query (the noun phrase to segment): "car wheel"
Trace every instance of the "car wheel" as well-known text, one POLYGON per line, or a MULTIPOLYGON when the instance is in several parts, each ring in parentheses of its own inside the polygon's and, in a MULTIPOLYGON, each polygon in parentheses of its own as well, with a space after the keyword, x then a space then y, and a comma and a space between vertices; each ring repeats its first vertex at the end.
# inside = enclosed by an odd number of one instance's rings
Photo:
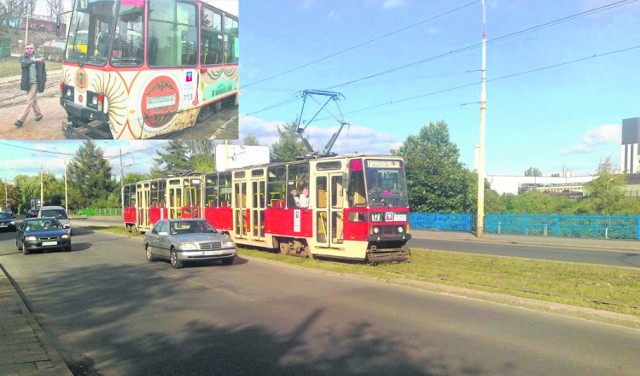
POLYGON ((70 245, 66 247, 65 247, 64 251, 66 252, 70 252, 71 250, 71 245, 70 245))
POLYGON ((149 262, 153 262, 157 260, 156 259, 154 255, 152 253, 151 249, 148 244, 145 246, 146 256, 146 257, 149 262))
POLYGON ((24 245, 24 242, 22 245, 22 252, 25 256, 26 255, 30 254, 30 250, 24 245))
POLYGON ((230 258, 226 258, 222 259, 222 264, 225 265, 232 265, 234 260, 234 257, 228 257, 230 258))
POLYGON ((182 267, 182 262, 178 259, 177 254, 177 252, 173 249, 171 249, 170 253, 170 257, 171 265, 176 269, 178 269, 182 267))

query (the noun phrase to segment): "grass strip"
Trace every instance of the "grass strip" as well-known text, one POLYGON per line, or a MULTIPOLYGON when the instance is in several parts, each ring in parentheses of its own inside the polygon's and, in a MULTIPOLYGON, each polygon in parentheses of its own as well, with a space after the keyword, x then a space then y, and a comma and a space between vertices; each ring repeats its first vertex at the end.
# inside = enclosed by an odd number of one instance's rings
MULTIPOLYGON (((17 57, 8 57, 0 59, 0 78, 13 76, 17 76, 21 75, 21 67, 17 57)), ((51 61, 46 61, 46 70, 48 71, 61 70, 62 66, 61 62, 51 61)))

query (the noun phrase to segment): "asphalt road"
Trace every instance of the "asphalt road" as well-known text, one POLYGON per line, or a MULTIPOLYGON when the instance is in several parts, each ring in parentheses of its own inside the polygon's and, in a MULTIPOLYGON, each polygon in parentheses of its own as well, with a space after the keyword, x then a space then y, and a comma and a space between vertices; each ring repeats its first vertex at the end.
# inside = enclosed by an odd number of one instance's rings
POLYGON ((337 375, 534 375, 636 375, 640 365, 637 350, 640 346, 640 331, 530 310, 451 296, 384 282, 303 269, 255 259, 239 258, 231 267, 218 264, 173 270, 166 262, 147 263, 139 240, 75 227, 73 252, 63 252, 23 255, 14 248, 13 233, 0 233, 0 261, 19 286, 40 324, 56 339, 59 351, 74 370, 96 375, 191 374, 229 375, 337 375))
POLYGON ((613 266, 640 267, 640 251, 631 251, 627 249, 616 249, 614 245, 608 249, 596 249, 589 247, 527 244, 515 244, 491 242, 472 242, 463 240, 443 239, 423 239, 414 237, 409 243, 410 247, 457 252, 483 254, 546 260, 572 262, 596 264, 613 266))

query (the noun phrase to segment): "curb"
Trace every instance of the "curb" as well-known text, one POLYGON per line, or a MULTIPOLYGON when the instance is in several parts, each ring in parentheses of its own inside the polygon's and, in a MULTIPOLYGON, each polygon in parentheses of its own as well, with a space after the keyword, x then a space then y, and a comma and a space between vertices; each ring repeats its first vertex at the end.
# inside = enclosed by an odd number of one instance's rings
POLYGON ((9 275, 2 264, 0 264, 0 281, 7 279, 0 286, 4 285, 8 291, 0 292, 3 302, 10 301, 9 308, 5 303, 0 311, 0 332, 2 340, 0 340, 0 354, 9 354, 9 358, 0 357, 0 374, 17 375, 49 375, 74 376, 55 347, 51 339, 38 323, 29 309, 13 279, 9 275), (32 333, 42 349, 39 349, 31 343, 25 343, 32 333), (28 325, 28 329, 19 323, 24 320, 28 325), (21 339, 20 344, 12 343, 12 339, 17 340, 21 339), (15 349, 21 347, 20 351, 15 349))

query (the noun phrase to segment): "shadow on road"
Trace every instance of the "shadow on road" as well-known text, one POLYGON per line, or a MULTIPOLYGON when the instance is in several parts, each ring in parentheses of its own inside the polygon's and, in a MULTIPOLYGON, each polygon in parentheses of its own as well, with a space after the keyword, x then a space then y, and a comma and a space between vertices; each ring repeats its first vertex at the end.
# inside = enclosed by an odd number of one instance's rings
MULTIPOLYGON (((198 276, 198 271, 172 270, 156 263, 135 265, 98 265, 67 270, 63 273, 46 274, 31 282, 27 296, 41 307, 47 307, 47 326, 72 328, 72 333, 64 333, 66 343, 72 342, 75 349, 65 348, 58 340, 58 348, 75 375, 101 375, 90 356, 92 344, 100 343, 100 361, 112 365, 118 365, 130 375, 359 375, 367 374, 384 375, 438 375, 459 374, 460 369, 449 371, 441 358, 416 359, 416 354, 427 354, 426 349, 415 349, 382 333, 364 318, 339 329, 328 328, 320 334, 309 334, 309 329, 325 312, 324 308, 301 308, 309 310, 305 318, 293 325, 289 333, 283 334, 262 325, 248 324, 226 326, 215 324, 215 316, 248 308, 247 304, 241 307, 222 307, 221 312, 210 312, 208 317, 197 317, 203 310, 188 310, 189 303, 197 307, 199 303, 191 298, 202 292, 202 279, 187 283, 198 276), (184 333, 178 340, 176 334, 162 328, 179 327, 184 333), (167 322, 165 317, 179 317, 179 322, 167 322), (131 330, 134 325, 142 326, 142 330, 131 330), (43 284, 47 284, 47 289, 37 289, 43 284)), ((484 370, 474 366, 466 366, 465 374, 481 374, 484 370)), ((259 309, 259 301, 253 309, 259 309)))

